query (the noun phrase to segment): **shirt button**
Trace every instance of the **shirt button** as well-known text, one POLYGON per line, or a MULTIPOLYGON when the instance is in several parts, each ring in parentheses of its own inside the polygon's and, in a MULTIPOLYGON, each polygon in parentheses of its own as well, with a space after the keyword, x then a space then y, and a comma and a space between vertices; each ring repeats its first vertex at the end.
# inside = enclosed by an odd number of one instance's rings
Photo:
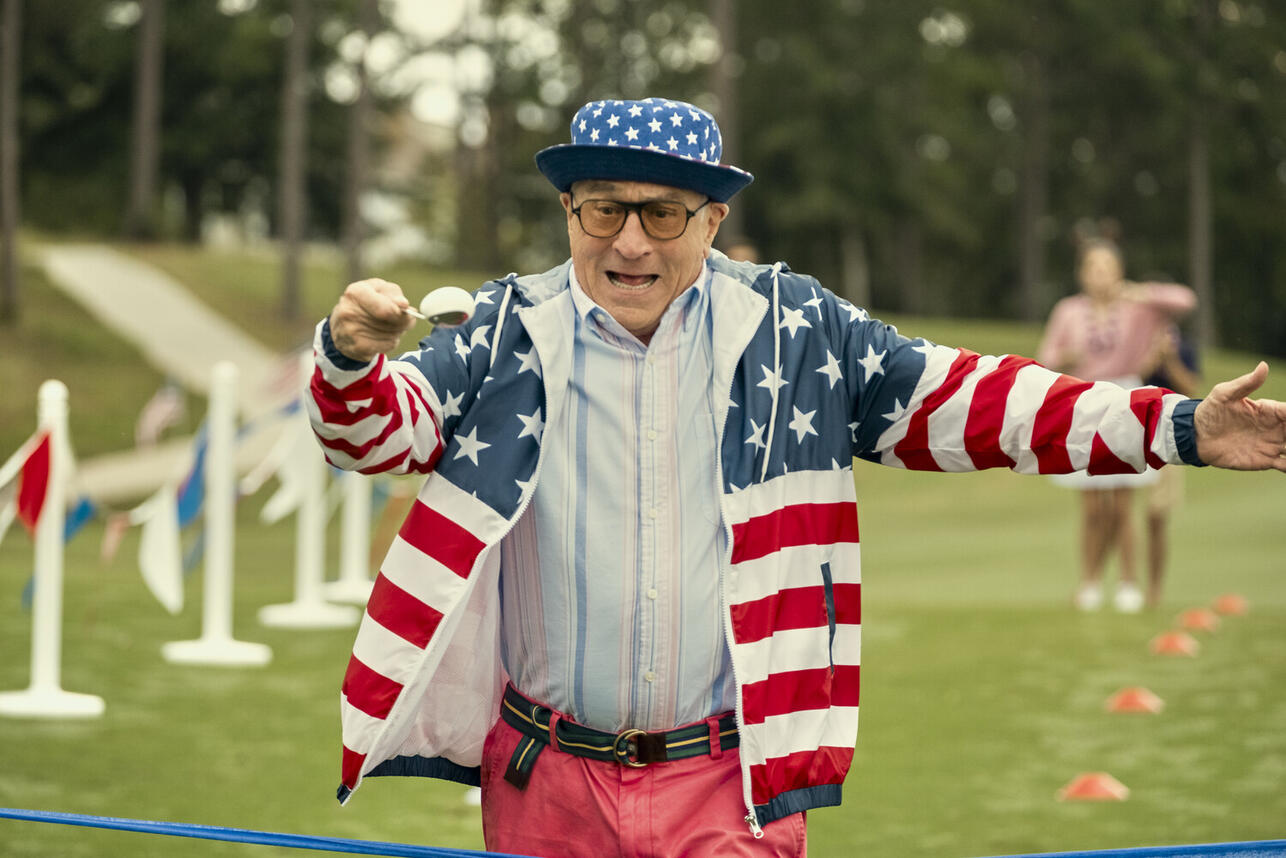
POLYGON ((658 512, 656 508, 652 508, 648 510, 648 517, 651 519, 656 519, 658 515, 658 512))
POLYGON ((656 440, 658 434, 655 429, 650 429, 647 433, 648 440, 656 440))
POLYGON ((656 678, 656 674, 652 671, 648 670, 644 675, 645 680, 649 682, 653 682, 656 678))
POLYGON ((648 598, 654 600, 658 597, 658 592, 656 588, 649 588, 647 592, 648 598))

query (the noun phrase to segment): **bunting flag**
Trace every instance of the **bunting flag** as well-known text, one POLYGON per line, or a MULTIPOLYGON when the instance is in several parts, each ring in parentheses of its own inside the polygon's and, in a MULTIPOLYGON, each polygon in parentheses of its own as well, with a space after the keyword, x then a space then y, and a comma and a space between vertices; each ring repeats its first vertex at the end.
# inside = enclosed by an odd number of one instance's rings
POLYGON ((88 497, 81 495, 68 509, 64 524, 63 542, 67 543, 86 525, 98 515, 98 508, 88 497))
POLYGON ((164 485, 150 498, 129 513, 129 523, 142 526, 139 551, 139 567, 145 584, 156 599, 172 614, 177 614, 183 606, 183 560, 180 542, 179 508, 178 493, 172 485, 164 485))
POLYGON ((182 420, 186 414, 186 406, 183 392, 177 383, 171 380, 161 387, 141 409, 135 428, 135 441, 137 446, 150 446, 156 444, 165 430, 182 420))
POLYGON ((321 454, 313 438, 310 424, 306 420, 298 419, 283 433, 271 458, 276 461, 275 474, 279 481, 279 488, 265 503, 260 513, 261 522, 268 524, 275 523, 297 509, 302 501, 308 470, 316 465, 316 458, 321 454))
MULTIPOLYGON (((186 475, 177 487, 172 484, 164 485, 148 499, 128 513, 127 525, 141 525, 138 563, 145 585, 162 606, 172 615, 181 612, 184 599, 183 583, 185 562, 180 533, 181 529, 197 518, 203 506, 205 490, 205 463, 208 446, 208 436, 203 426, 196 438, 192 463, 186 475)), ((115 552, 125 526, 118 519, 109 521, 104 537, 103 554, 109 556, 115 552)))
POLYGON ((100 560, 103 565, 110 564, 114 559, 126 532, 131 525, 129 512, 117 512, 109 515, 104 525, 102 540, 100 546, 100 560))
POLYGON ((0 488, 0 542, 2 542, 4 537, 16 516, 16 506, 11 499, 7 500, 4 499, 4 490, 0 488))
POLYGON ((16 516, 30 533, 34 532, 47 496, 52 459, 50 430, 42 429, 26 441, 0 468, 0 540, 16 516))
POLYGON ((193 463, 180 485, 176 499, 179 528, 185 527, 197 517, 203 507, 205 488, 205 461, 208 448, 208 437, 203 426, 197 437, 193 457, 193 463))
POLYGON ((51 448, 52 435, 49 431, 40 432, 39 441, 25 462, 19 474, 16 504, 18 518, 30 533, 34 533, 47 497, 52 463, 51 448))
MULTIPOLYGON (((238 483, 238 494, 243 497, 255 494, 278 470, 294 443, 295 423, 288 424, 263 459, 250 470, 238 483)), ((302 399, 295 398, 265 417, 244 425, 238 432, 238 441, 267 426, 290 417, 302 409, 302 399)))

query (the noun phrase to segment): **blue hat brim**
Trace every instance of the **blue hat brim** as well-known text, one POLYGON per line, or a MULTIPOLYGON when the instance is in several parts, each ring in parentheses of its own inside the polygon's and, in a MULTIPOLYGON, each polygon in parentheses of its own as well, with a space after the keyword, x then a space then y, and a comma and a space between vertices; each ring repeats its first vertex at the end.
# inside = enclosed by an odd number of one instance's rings
POLYGON ((703 194, 718 202, 725 202, 754 180, 750 173, 725 165, 715 165, 644 149, 598 145, 559 144, 542 150, 535 155, 536 166, 559 191, 566 192, 574 182, 591 179, 643 182, 693 190, 703 194))

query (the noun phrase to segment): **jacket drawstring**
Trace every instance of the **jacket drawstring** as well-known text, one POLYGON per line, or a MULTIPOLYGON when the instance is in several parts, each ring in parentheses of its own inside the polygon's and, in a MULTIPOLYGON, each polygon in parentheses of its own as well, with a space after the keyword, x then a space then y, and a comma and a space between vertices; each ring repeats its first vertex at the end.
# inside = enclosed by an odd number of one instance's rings
POLYGON ((774 435, 778 406, 780 380, 778 376, 781 371, 781 351, 779 281, 779 274, 783 264, 779 261, 772 265, 773 291, 772 302, 774 349, 773 377, 770 384, 771 408, 768 424, 766 443, 760 482, 766 482, 774 435))
POLYGON ((515 279, 517 273, 510 273, 504 280, 505 288, 499 310, 491 344, 489 360, 489 370, 493 368, 496 360, 497 350, 507 310, 515 279))

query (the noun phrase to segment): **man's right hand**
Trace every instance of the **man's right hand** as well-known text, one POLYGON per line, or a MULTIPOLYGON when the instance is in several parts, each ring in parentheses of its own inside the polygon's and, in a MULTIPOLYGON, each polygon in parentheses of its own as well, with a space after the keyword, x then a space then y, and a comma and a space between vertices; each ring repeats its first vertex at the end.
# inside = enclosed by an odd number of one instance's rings
POLYGON ((379 279, 368 279, 349 284, 329 316, 331 339, 342 354, 353 360, 368 362, 380 354, 396 349, 403 334, 415 324, 416 319, 404 312, 411 306, 398 285, 379 279))

